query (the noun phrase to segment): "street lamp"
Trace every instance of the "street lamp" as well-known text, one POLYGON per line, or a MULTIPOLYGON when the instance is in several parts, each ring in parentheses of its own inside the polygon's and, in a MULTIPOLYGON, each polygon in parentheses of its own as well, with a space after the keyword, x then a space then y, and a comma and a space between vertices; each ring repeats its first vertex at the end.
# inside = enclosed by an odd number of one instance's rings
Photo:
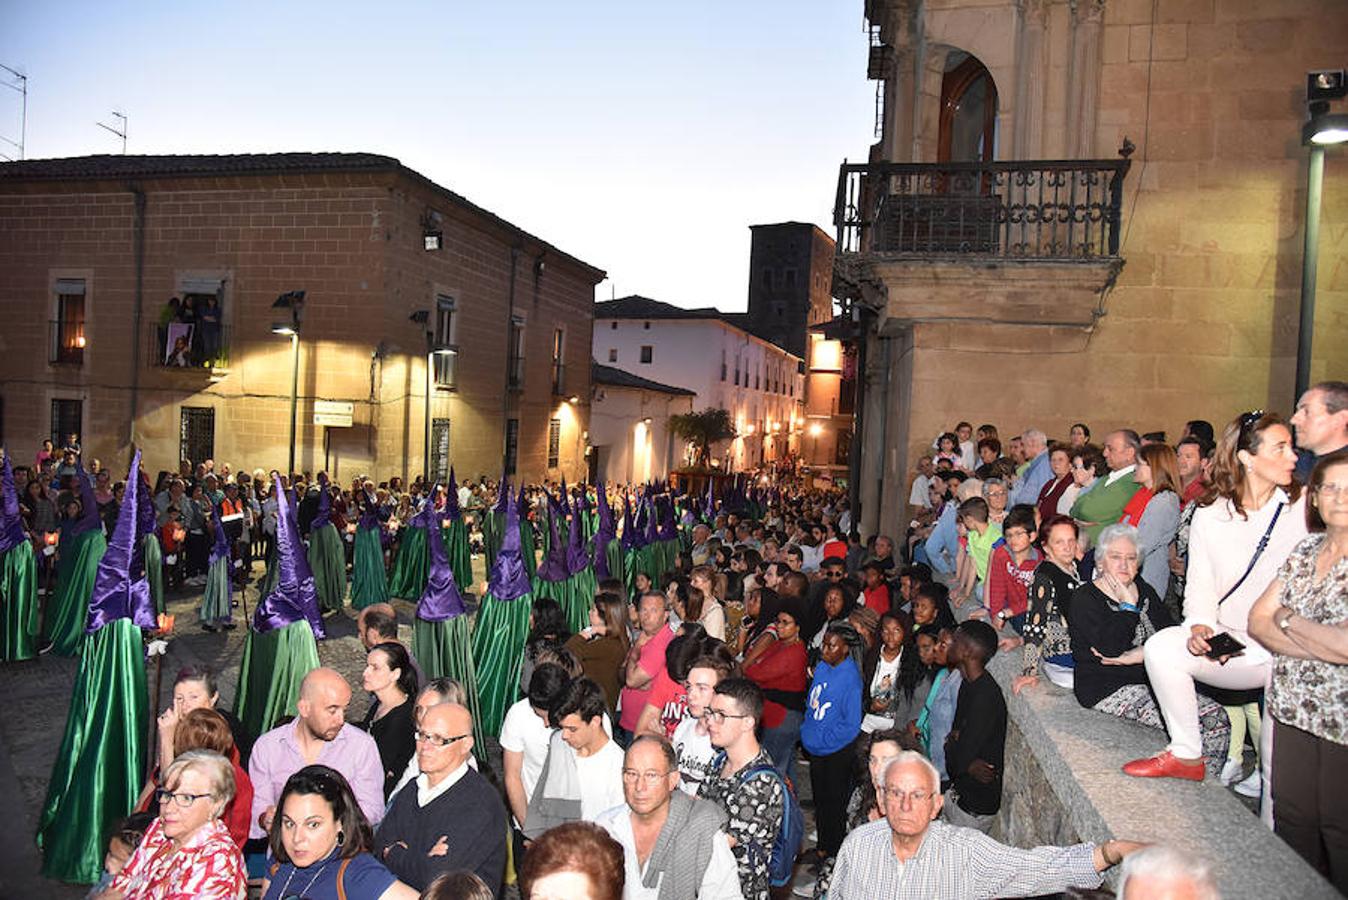
POLYGON ((271 331, 276 334, 288 336, 291 342, 292 362, 291 397, 290 402, 290 443, 288 461, 287 478, 295 473, 297 415, 298 369, 299 363, 298 346, 306 292, 301 290, 282 293, 272 305, 272 310, 289 310, 290 322, 277 322, 272 324, 271 331))
POLYGON ((1302 130, 1302 141, 1310 150, 1308 166, 1300 308, 1299 335, 1296 366, 1294 405, 1309 386, 1315 309, 1316 282, 1318 261, 1319 227, 1325 147, 1348 142, 1348 115, 1329 113, 1329 100, 1341 98, 1348 94, 1348 84, 1343 70, 1307 73, 1307 95, 1309 118, 1302 130))

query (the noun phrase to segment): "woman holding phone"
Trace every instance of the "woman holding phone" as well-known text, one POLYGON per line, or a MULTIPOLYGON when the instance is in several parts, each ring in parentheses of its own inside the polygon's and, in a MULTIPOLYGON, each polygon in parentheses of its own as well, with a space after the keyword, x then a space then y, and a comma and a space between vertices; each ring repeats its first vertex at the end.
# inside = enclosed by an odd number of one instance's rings
POLYGON ((1242 414, 1226 426, 1213 459, 1210 490, 1194 514, 1190 536, 1190 553, 1184 602, 1185 622, 1155 633, 1145 644, 1144 662, 1172 741, 1161 754, 1127 763, 1123 772, 1136 777, 1174 777, 1202 782, 1205 774, 1201 748, 1196 681, 1222 689, 1249 690, 1263 687, 1272 671, 1272 656, 1246 633, 1250 611, 1297 544, 1306 536, 1305 501, 1292 474, 1297 460, 1288 426, 1278 414, 1259 411, 1242 414))

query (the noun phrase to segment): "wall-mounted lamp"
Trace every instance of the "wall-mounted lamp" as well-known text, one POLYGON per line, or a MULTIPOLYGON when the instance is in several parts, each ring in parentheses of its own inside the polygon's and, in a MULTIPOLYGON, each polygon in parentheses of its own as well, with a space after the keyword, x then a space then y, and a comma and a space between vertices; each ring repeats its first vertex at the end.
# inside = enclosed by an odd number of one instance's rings
POLYGON ((443 234, 441 226, 441 217, 439 213, 429 209, 423 217, 421 222, 425 251, 429 252, 442 250, 443 242, 443 234))
POLYGON ((650 417, 646 417, 642 420, 646 425, 650 425, 652 422, 652 418, 650 417))
POLYGON ((577 404, 579 403, 579 399, 578 395, 573 395, 568 398, 568 402, 573 405, 577 404))

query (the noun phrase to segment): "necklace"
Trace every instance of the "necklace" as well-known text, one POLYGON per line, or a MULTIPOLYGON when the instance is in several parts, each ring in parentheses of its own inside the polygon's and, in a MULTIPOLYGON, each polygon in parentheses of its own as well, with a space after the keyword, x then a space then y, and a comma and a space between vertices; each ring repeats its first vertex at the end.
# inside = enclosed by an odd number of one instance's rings
POLYGON ((291 898, 303 898, 332 860, 330 858, 325 860, 322 865, 305 886, 298 894, 289 894, 289 887, 293 876, 299 871, 299 867, 292 865, 292 870, 288 876, 281 892, 282 900, 291 900, 291 898))

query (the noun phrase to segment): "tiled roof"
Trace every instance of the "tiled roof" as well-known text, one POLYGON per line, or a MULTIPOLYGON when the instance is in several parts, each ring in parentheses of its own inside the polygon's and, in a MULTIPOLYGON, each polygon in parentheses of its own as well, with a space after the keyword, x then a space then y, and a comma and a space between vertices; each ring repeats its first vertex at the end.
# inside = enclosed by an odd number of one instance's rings
POLYGON ((684 388, 666 385, 650 380, 628 372, 592 361, 592 382, 596 384, 643 389, 676 395, 695 396, 695 392, 684 388))
POLYGON ((708 307, 693 309, 682 308, 660 301, 636 295, 629 296, 608 301, 597 301, 594 306, 594 315, 596 319, 677 319, 700 320, 725 320, 726 316, 714 308, 708 307))

